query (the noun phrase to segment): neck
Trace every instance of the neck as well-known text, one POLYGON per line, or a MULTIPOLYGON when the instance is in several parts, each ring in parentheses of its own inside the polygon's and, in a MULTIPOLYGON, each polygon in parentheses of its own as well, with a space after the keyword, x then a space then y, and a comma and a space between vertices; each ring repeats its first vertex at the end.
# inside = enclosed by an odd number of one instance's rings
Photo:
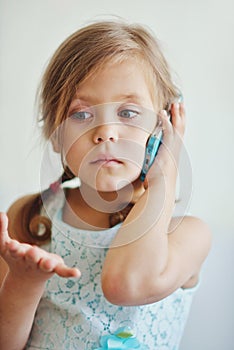
POLYGON ((130 202, 134 204, 143 193, 144 189, 140 181, 136 180, 133 184, 126 186, 119 191, 107 192, 97 191, 86 184, 82 183, 81 187, 74 189, 68 189, 66 196, 67 200, 64 209, 63 217, 64 221, 72 225, 73 226, 85 229, 100 229, 110 227, 110 215, 111 215, 124 209, 130 202))

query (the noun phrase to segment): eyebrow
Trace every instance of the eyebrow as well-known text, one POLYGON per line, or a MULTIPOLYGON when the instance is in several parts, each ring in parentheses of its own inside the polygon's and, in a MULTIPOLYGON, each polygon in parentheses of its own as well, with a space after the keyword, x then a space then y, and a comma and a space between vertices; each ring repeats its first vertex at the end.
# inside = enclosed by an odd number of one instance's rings
POLYGON ((125 94, 117 96, 116 95, 116 99, 119 99, 121 101, 126 101, 131 100, 139 102, 143 102, 142 96, 139 95, 134 93, 129 93, 131 94, 125 94))
POLYGON ((96 96, 88 95, 81 95, 77 94, 76 98, 71 102, 71 106, 72 105, 76 103, 82 103, 82 102, 91 104, 92 105, 96 105, 104 103, 118 102, 122 102, 132 101, 136 103, 142 104, 144 101, 140 95, 135 93, 125 93, 127 94, 122 94, 116 95, 114 96, 112 101, 110 101, 100 102, 96 96))

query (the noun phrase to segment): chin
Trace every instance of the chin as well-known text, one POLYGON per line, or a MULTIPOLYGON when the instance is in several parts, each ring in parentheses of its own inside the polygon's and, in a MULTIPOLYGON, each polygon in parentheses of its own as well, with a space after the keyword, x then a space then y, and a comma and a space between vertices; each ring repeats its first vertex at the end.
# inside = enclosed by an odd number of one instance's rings
POLYGON ((98 192, 116 192, 121 190, 127 186, 128 184, 129 186, 129 181, 128 183, 125 181, 121 180, 117 182, 113 181, 105 181, 105 183, 103 183, 104 181, 101 183, 97 182, 95 188, 98 192))
POLYGON ((131 188, 133 188, 133 184, 138 177, 139 179, 139 175, 137 176, 130 176, 123 178, 118 178, 114 179, 113 177, 109 178, 103 178, 99 181, 98 179, 96 182, 96 190, 102 192, 115 192, 131 188))

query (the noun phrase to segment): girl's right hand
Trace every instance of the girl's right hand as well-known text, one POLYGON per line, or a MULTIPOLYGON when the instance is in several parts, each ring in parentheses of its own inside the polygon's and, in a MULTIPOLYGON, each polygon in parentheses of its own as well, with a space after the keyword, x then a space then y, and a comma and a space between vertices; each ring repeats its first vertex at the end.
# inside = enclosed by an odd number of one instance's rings
POLYGON ((163 135, 162 143, 160 146, 155 160, 150 168, 146 178, 145 187, 147 187, 150 182, 155 180, 158 175, 164 175, 168 174, 167 178, 170 178, 172 169, 178 170, 178 166, 181 149, 183 142, 183 138, 185 130, 186 118, 185 108, 183 103, 173 103, 171 109, 171 119, 165 109, 159 112, 160 119, 162 123, 163 135))
POLYGON ((8 219, 6 214, 0 212, 0 255, 6 262, 9 268, 9 273, 16 278, 20 279, 21 281, 34 282, 44 282, 51 277, 55 273, 61 277, 74 277, 79 278, 81 274, 77 268, 71 268, 66 265, 61 257, 55 254, 50 253, 42 249, 37 246, 33 246, 25 243, 21 243, 16 240, 10 238, 8 232, 8 219))

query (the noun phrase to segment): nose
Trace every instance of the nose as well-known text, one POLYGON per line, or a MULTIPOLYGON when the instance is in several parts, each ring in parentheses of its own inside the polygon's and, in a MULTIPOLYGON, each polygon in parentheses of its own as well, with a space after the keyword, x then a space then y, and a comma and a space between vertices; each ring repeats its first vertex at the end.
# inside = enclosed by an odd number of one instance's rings
POLYGON ((117 126, 113 124, 105 124, 107 125, 102 125, 96 128, 93 135, 93 140, 95 144, 96 144, 108 141, 115 142, 119 141, 118 140, 118 133, 117 126))

